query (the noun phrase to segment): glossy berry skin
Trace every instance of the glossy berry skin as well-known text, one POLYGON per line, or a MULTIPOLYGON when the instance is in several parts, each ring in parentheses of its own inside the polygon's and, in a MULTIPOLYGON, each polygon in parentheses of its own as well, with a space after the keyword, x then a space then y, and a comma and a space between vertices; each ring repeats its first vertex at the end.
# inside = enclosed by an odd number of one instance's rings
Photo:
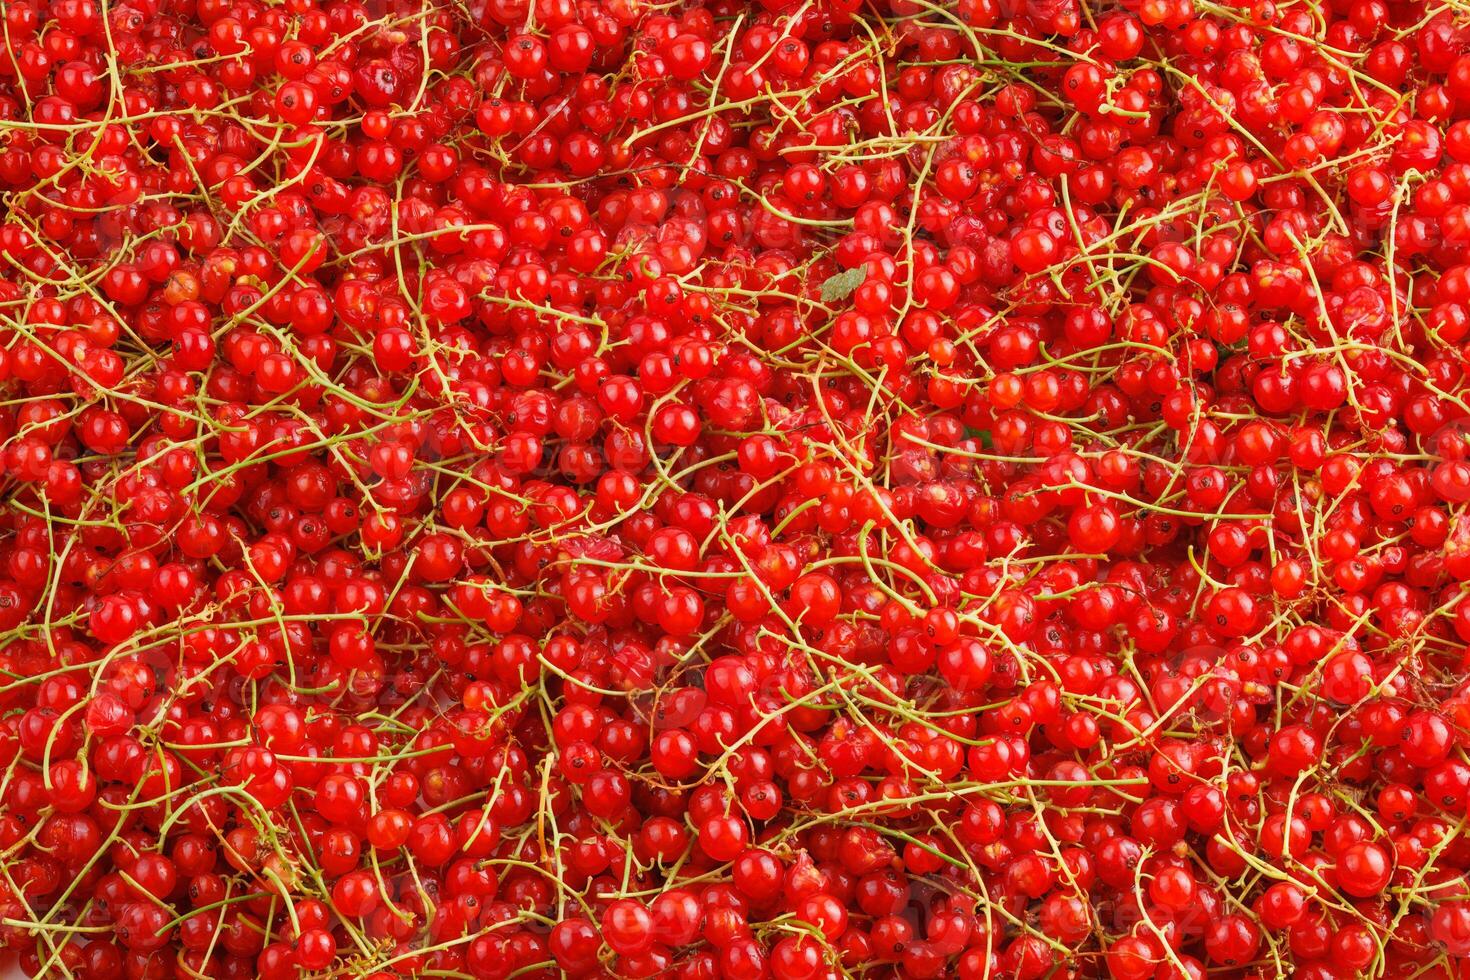
POLYGON ((10 0, 0 7, 0 260, 0 959, 38 977, 639 977, 702 980, 1452 977, 1470 958, 1470 852, 1461 833, 1470 799, 1470 440, 1470 26, 1443 4, 1349 0, 1333 4, 951 0, 486 0, 468 5, 332 0, 10 0))

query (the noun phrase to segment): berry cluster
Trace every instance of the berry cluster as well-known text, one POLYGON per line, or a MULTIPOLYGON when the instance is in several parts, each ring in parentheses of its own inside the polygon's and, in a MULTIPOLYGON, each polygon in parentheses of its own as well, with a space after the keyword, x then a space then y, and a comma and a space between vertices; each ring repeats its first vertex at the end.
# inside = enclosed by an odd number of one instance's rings
POLYGON ((699 980, 1466 977, 1470 970, 1470 598, 1470 27, 1460 6, 1405 0, 5 0, 0 13, 0 939, 30 975, 49 978, 566 977, 699 980))

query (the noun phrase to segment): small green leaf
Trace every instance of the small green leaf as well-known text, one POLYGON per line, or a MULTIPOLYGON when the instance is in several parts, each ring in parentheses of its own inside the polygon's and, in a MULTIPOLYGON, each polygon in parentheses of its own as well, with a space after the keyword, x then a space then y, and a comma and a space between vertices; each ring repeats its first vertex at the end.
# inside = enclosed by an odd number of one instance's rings
POLYGON ((861 266, 832 275, 822 283, 820 297, 824 303, 831 303, 845 299, 865 281, 866 275, 866 266, 861 266))
POLYGON ((978 439, 984 448, 988 449, 992 447, 992 438, 990 430, 983 430, 969 427, 965 427, 965 434, 967 438, 978 439))

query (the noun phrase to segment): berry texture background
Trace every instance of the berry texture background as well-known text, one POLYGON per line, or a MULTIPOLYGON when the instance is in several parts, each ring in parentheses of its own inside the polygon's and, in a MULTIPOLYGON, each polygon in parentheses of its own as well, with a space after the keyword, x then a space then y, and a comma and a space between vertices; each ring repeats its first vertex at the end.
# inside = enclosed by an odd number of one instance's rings
POLYGON ((1470 347, 1470 11, 1414 0, 4 0, 0 60, 0 946, 14 975, 54 978, 670 978, 674 980, 1267 980, 1470 980, 1470 598, 1470 347))

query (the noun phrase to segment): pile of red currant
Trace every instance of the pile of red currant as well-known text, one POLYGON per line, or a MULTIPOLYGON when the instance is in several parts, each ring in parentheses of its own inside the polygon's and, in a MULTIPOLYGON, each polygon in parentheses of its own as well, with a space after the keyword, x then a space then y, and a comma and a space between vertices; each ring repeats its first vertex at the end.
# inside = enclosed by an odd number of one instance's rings
POLYGON ((0 19, 0 947, 41 978, 454 978, 1327 980, 1470 976, 1470 19, 1461 5, 1395 0, 4 0, 0 19))

